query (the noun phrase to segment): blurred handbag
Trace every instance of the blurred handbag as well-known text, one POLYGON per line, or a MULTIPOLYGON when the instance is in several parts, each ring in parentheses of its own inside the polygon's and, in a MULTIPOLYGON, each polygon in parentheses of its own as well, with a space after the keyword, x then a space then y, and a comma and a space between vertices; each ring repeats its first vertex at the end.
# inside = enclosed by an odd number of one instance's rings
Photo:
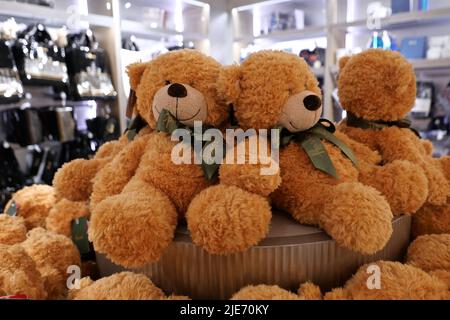
POLYGON ((23 87, 21 82, 19 78, 18 71, 15 64, 13 55, 10 46, 9 42, 5 40, 0 40, 0 104, 13 103, 18 101, 22 98, 23 92, 23 87))
POLYGON ((79 100, 104 99, 109 100, 113 99, 118 95, 112 83, 111 77, 109 73, 108 62, 106 51, 100 47, 91 30, 68 35, 67 57, 66 59, 71 80, 71 93, 74 99, 79 100))
POLYGON ((23 109, 17 109, 9 110, 6 114, 6 124, 11 129, 8 130, 7 141, 17 143, 22 146, 26 146, 39 143, 43 141, 43 129, 41 120, 39 114, 38 110, 34 108, 27 108, 23 109))
POLYGON ((44 131, 44 135, 48 137, 51 140, 57 140, 64 143, 75 139, 75 130, 76 125, 75 121, 73 117, 73 109, 70 107, 47 107, 39 110, 40 118, 43 124, 44 131))
POLYGON ((64 49, 59 47, 54 43, 44 25, 38 23, 27 27, 23 32, 18 35, 18 38, 13 47, 13 51, 23 85, 40 85, 61 87, 65 87, 68 82, 68 75, 65 60, 65 54, 64 49))

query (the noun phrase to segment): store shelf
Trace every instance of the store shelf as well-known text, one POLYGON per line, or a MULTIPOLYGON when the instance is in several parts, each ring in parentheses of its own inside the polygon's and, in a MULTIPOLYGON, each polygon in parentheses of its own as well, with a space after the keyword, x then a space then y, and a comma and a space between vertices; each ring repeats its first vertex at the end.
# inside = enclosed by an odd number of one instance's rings
MULTIPOLYGON (((30 4, 7 1, 0 1, 0 16, 6 18, 12 17, 21 22, 34 22, 39 21, 44 23, 49 26, 61 26, 67 24, 67 21, 72 17, 69 12, 62 10, 54 9, 47 7, 30 4)), ((113 17, 94 14, 90 14, 88 15, 81 15, 79 20, 88 22, 91 26, 110 27, 113 25, 113 17)))
POLYGON ((276 42, 285 41, 297 40, 304 39, 309 39, 326 36, 326 27, 307 27, 300 30, 293 30, 279 31, 268 34, 255 37, 252 36, 248 37, 242 36, 244 37, 239 37, 235 38, 235 42, 253 42, 256 40, 263 40, 276 42))
POLYGON ((412 63, 415 70, 423 70, 444 69, 450 69, 450 58, 446 59, 428 59, 414 60, 410 60, 411 64, 412 63))
MULTIPOLYGON (((438 23, 444 20, 448 22, 450 18, 450 8, 445 8, 443 9, 433 10, 425 12, 419 11, 410 12, 397 14, 381 19, 381 28, 385 29, 408 28, 412 28, 419 25, 431 24, 438 23)), ((372 31, 367 28, 367 19, 350 22, 334 24, 330 26, 333 29, 365 32, 372 31)))
POLYGON ((186 32, 178 32, 174 30, 166 29, 155 28, 151 28, 145 24, 129 20, 121 20, 121 26, 122 34, 127 35, 133 35, 139 38, 155 40, 159 40, 164 37, 169 37, 178 35, 182 35, 184 40, 190 40, 195 41, 200 40, 207 39, 208 35, 200 33, 186 32))

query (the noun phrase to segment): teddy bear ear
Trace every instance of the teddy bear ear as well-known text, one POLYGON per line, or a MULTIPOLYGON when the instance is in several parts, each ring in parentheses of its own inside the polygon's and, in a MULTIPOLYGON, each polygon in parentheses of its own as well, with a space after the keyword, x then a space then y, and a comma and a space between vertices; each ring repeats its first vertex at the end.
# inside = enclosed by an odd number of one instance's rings
POLYGON ((141 80, 143 74, 148 64, 140 62, 136 62, 138 63, 134 63, 127 66, 127 73, 129 77, 130 85, 131 89, 135 91, 141 80))
POLYGON ((339 59, 339 69, 341 70, 346 66, 348 62, 351 58, 350 56, 345 56, 339 59))
POLYGON ((226 66, 221 68, 217 82, 217 89, 219 94, 227 104, 232 104, 236 102, 240 94, 241 89, 240 88, 241 68, 237 65, 230 66, 226 66))
POLYGON ((126 115, 128 118, 132 118, 134 111, 136 103, 136 90, 141 80, 143 74, 148 64, 139 62, 128 65, 126 70, 129 77, 130 85, 130 92, 126 110, 126 115))

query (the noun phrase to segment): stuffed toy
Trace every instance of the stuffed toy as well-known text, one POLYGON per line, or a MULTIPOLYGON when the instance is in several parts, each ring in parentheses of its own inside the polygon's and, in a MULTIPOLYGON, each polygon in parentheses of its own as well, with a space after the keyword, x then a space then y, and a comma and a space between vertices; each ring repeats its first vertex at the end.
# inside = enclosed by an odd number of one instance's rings
POLYGON ((54 205, 50 210, 48 215, 46 219, 46 229, 53 232, 64 235, 70 238, 72 235, 71 226, 73 220, 83 217, 89 217, 90 213, 89 209, 88 202, 84 201, 72 201, 63 198, 54 205))
POLYGON ((120 139, 103 144, 92 159, 75 159, 63 165, 55 174, 53 181, 53 185, 59 199, 63 198, 69 200, 77 202, 89 200, 92 190, 92 180, 100 169, 119 152, 127 142, 127 138, 124 134, 120 139))
POLYGON ((351 279, 347 281, 343 288, 337 288, 325 295, 325 299, 339 300, 344 299, 354 299, 358 300, 363 299, 399 299, 403 300, 408 299, 450 299, 450 234, 440 234, 438 235, 428 235, 420 236, 411 243, 408 249, 406 259, 406 264, 395 262, 379 261, 362 266, 351 279), (367 285, 370 276, 374 274, 372 269, 368 272, 368 265, 374 265, 379 267, 380 271, 380 289, 369 289, 367 285))
POLYGON ((66 284, 66 280, 68 276, 67 269, 70 266, 81 266, 80 255, 79 251, 70 238, 46 230, 42 228, 36 228, 28 232, 27 238, 24 242, 20 244, 34 261, 44 280, 44 285, 48 295, 48 299, 60 299, 64 297, 67 288, 66 284))
MULTIPOLYGON (((6 279, 3 285, 0 274, 0 288, 9 295, 13 295, 19 293, 24 294, 31 299, 59 299, 64 298, 66 291, 67 268, 72 265, 81 266, 80 255, 77 248, 70 239, 62 235, 51 232, 39 227, 33 229, 27 233, 24 220, 20 217, 12 217, 2 214, 0 217, 0 230, 2 237, 1 247, 10 255, 6 259, 13 259, 13 262, 24 267, 18 267, 18 279, 22 277, 26 278, 28 273, 34 273, 33 277, 25 281, 29 281, 30 291, 37 286, 30 283, 42 283, 44 294, 37 294, 27 291, 21 292, 8 289, 9 285, 6 279), (40 280, 35 280, 37 276, 40 280)), ((12 268, 8 261, 0 259, 0 270, 7 268, 12 268)), ((16 285, 21 286, 19 280, 16 285)), ((9 269, 4 272, 10 272, 9 269)))
POLYGON ((410 191, 411 199, 406 198, 404 192, 397 193, 391 187, 398 184, 395 180, 396 175, 404 169, 405 163, 399 162, 383 167, 373 165, 379 161, 378 155, 360 143, 353 141, 339 133, 332 134, 333 124, 319 120, 322 110, 320 92, 317 81, 307 64, 300 58, 294 55, 275 51, 261 51, 250 56, 239 66, 232 66, 224 69, 218 87, 223 99, 234 106, 235 116, 242 129, 266 129, 282 127, 280 156, 281 184, 273 193, 271 197, 275 206, 288 212, 301 223, 319 225, 341 245, 364 254, 372 254, 382 249, 392 234, 392 214, 389 202, 374 188, 359 182, 360 174, 358 168, 367 175, 371 175, 374 186, 380 188, 382 192, 388 194, 392 205, 409 207, 407 211, 414 211, 422 205, 426 198, 413 188, 417 185, 427 185, 423 174, 411 174, 408 181, 403 181, 410 191), (356 167, 353 152, 346 147, 347 143, 356 153, 364 155, 363 162, 356 167), (329 155, 319 158, 313 154, 329 155))
POLYGON ((56 201, 55 193, 53 187, 45 185, 33 185, 25 187, 14 193, 12 197, 6 205, 4 209, 4 213, 11 215, 22 217, 28 230, 38 227, 45 227, 45 220, 48 215, 50 210, 54 205, 56 201))
POLYGON ((321 300, 322 296, 320 288, 309 282, 308 282, 301 285, 299 289, 297 294, 291 292, 281 288, 275 285, 251 285, 243 288, 236 293, 232 296, 231 300, 321 300))
POLYGON ((0 214, 0 244, 5 245, 11 245, 23 242, 26 238, 27 230, 24 221, 22 217, 16 217, 10 216, 6 214, 0 214))
POLYGON ((84 278, 80 280, 80 288, 69 290, 68 299, 73 300, 167 300, 185 300, 189 299, 188 297, 178 296, 172 296, 166 297, 162 290, 155 286, 147 276, 130 272, 121 272, 98 280, 94 282, 89 278, 84 278))
POLYGON ((192 199, 200 192, 214 182, 207 180, 201 166, 193 162, 194 152, 192 152, 191 163, 177 165, 172 160, 172 151, 179 142, 171 140, 171 132, 179 127, 192 127, 195 121, 201 121, 204 127, 219 127, 226 122, 228 115, 227 106, 221 102, 217 94, 216 85, 221 66, 217 61, 194 50, 180 50, 161 55, 147 63, 137 63, 128 67, 128 72, 135 102, 136 114, 142 117, 151 129, 159 129, 147 135, 134 138, 111 162, 110 171, 101 170, 94 180, 91 202, 91 217, 89 229, 89 237, 96 251, 105 254, 112 262, 127 267, 139 267, 159 259, 163 251, 172 241, 178 218, 183 217, 192 199))
POLYGON ((44 287, 44 282, 40 275, 35 262, 20 245, 6 245, 0 244, 0 294, 3 296, 20 295, 24 295, 27 299, 40 300, 47 298, 47 294, 44 287))
MULTIPOLYGON (((433 160, 430 154, 430 144, 421 142, 420 138, 416 132, 410 129, 408 121, 404 119, 414 106, 416 95, 416 79, 413 67, 400 53, 378 49, 371 49, 350 58, 346 57, 340 60, 340 71, 338 83, 338 88, 340 103, 347 112, 347 118, 343 120, 339 127, 342 131, 352 138, 366 144, 371 148, 380 152, 384 164, 390 163, 396 160, 406 160, 419 166, 426 175, 428 182, 428 190, 426 206, 430 205, 439 206, 446 205, 450 190, 449 184, 442 167, 438 162, 433 160)), ((403 190, 406 195, 411 191, 404 185, 403 190)), ((399 176, 405 174, 398 171, 399 176)))
POLYGON ((325 294, 324 299, 327 300, 441 300, 450 298, 448 287, 445 282, 433 275, 431 275, 420 269, 410 265, 398 262, 382 261, 378 261, 373 263, 361 266, 353 277, 347 281, 343 288, 337 288, 325 294), (380 271, 380 289, 374 288, 369 288, 368 282, 372 273, 368 271, 369 266, 377 266, 380 271))

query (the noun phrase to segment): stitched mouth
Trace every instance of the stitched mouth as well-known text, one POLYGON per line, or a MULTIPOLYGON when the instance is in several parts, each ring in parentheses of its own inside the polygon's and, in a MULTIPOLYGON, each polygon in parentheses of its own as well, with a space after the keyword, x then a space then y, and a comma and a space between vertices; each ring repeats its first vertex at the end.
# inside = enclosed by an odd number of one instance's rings
POLYGON ((192 116, 191 117, 186 119, 182 119, 177 117, 177 120, 180 121, 188 121, 193 119, 200 113, 201 109, 200 107, 197 112, 192 116))
POLYGON ((297 128, 290 120, 289 122, 292 128, 296 129, 294 130, 299 130, 299 128, 297 128))

